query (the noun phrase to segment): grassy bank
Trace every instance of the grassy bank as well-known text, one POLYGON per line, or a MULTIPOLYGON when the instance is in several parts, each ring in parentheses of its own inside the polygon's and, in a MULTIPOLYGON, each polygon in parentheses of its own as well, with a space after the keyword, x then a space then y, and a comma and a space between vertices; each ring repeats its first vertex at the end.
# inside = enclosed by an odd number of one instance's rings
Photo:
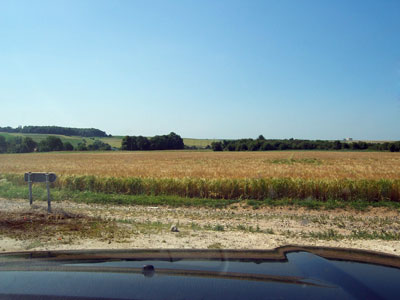
MULTIPOLYGON (((84 203, 110 204, 125 205, 165 206, 180 207, 184 206, 191 207, 200 207, 223 208, 235 203, 245 205, 253 208, 258 209, 264 206, 282 206, 305 207, 311 209, 324 209, 353 208, 359 210, 364 210, 370 207, 389 207, 395 209, 400 209, 400 202, 388 201, 373 201, 351 200, 345 201, 341 199, 329 199, 325 201, 309 198, 305 199, 287 198, 274 199, 270 198, 260 199, 219 199, 190 197, 183 197, 171 195, 129 195, 123 194, 98 192, 87 190, 72 190, 68 188, 52 187, 51 192, 52 200, 57 201, 67 200, 84 203)), ((16 184, 4 178, 0 180, 0 197, 11 199, 28 199, 28 188, 26 184, 16 184)), ((36 184, 33 189, 33 197, 34 201, 46 201, 47 197, 47 193, 44 184, 36 184)))
MULTIPOLYGON (((68 189, 52 188, 51 191, 51 199, 54 201, 59 201, 68 200, 76 202, 104 204, 131 205, 144 205, 149 206, 166 205, 175 207, 184 206, 199 206, 219 208, 225 207, 230 204, 238 202, 237 200, 230 200, 187 198, 172 196, 133 195, 114 194, 110 194, 87 191, 73 191, 68 189)), ((26 198, 28 203, 28 197, 29 193, 27 185, 17 185, 8 181, 0 182, 0 197, 11 199, 22 199, 26 198)), ((33 198, 34 201, 47 201, 47 191, 44 185, 35 185, 32 190, 33 198)))

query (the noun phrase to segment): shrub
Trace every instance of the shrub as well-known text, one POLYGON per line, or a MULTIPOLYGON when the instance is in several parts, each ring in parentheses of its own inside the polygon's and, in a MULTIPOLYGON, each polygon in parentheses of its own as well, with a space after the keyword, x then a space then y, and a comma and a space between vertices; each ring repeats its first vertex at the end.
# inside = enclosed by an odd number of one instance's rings
POLYGON ((74 149, 73 145, 69 142, 65 142, 64 145, 64 150, 69 151, 73 151, 74 149))
POLYGON ((212 142, 211 146, 214 152, 215 151, 221 151, 223 150, 222 145, 222 143, 220 142, 212 142))

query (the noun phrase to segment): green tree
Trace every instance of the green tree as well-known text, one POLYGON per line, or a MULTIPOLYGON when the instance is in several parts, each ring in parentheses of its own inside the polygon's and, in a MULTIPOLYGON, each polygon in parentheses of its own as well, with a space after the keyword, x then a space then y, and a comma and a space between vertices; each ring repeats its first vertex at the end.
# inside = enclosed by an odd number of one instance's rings
POLYGON ((236 148, 234 144, 233 143, 229 143, 225 148, 226 150, 231 151, 235 151, 236 148))
POLYGON ((0 135, 0 153, 4 153, 7 152, 7 142, 4 136, 0 135))
POLYGON ((136 143, 138 150, 150 150, 150 144, 149 140, 145 137, 141 136, 137 136, 139 137, 136 137, 136 143))
POLYGON ((274 144, 272 144, 268 142, 264 142, 261 147, 262 152, 263 151, 276 150, 273 145, 274 144))
POLYGON ((76 150, 79 151, 87 151, 88 149, 86 145, 86 143, 78 143, 77 148, 76 150))
POLYGON ((222 144, 221 142, 213 142, 212 141, 211 146, 214 152, 215 151, 223 151, 222 144))
POLYGON ((333 145, 333 149, 338 150, 342 149, 342 144, 339 140, 335 140, 337 141, 334 141, 333 145))
POLYGON ((17 136, 19 137, 14 137, 8 141, 7 146, 7 152, 12 153, 21 153, 22 151, 22 137, 21 137, 17 136))
POLYGON ((73 145, 69 142, 65 142, 63 146, 64 150, 69 151, 73 151, 74 149, 73 145))
POLYGON ((395 142, 397 143, 390 143, 389 150, 391 152, 399 152, 400 150, 400 142, 395 142))
POLYGON ((167 136, 168 144, 168 149, 184 149, 184 144, 183 140, 180 136, 173 132, 172 132, 167 136))
POLYGON ((61 140, 60 138, 53 136, 49 136, 44 140, 43 140, 37 145, 38 147, 38 151, 42 152, 55 151, 60 151, 64 150, 64 145, 61 140))
POLYGON ((242 143, 238 143, 236 149, 238 151, 247 151, 248 149, 248 147, 246 143, 244 142, 240 142, 242 143))
POLYGON ((40 151, 62 151, 63 149, 63 144, 60 138, 53 136, 48 136, 45 140, 39 143, 39 152, 40 151), (42 148, 40 148, 41 147, 42 145, 42 148))
POLYGON ((102 151, 107 150, 105 151, 111 150, 111 146, 110 145, 99 140, 97 140, 92 144, 87 146, 87 149, 91 151, 102 150, 102 151))
POLYGON ((279 150, 285 150, 289 149, 288 145, 285 143, 281 143, 279 146, 279 150))
POLYGON ((352 144, 351 142, 351 149, 355 150, 359 150, 360 148, 359 144, 357 142, 353 142, 352 144))
MULTIPOLYGON (((151 150, 164 150, 168 149, 169 143, 167 136, 153 136, 149 141, 151 150)), ((171 149, 173 149, 172 147, 171 149)))
POLYGON ((33 152, 36 148, 37 147, 37 143, 31 138, 29 137, 25 137, 22 141, 21 143, 20 152, 25 153, 33 152))
POLYGON ((122 150, 126 150, 130 151, 134 150, 138 150, 136 139, 136 137, 132 136, 125 136, 122 141, 121 148, 122 150))
POLYGON ((252 151, 256 151, 260 150, 260 149, 262 145, 260 141, 261 140, 255 140, 257 141, 252 141, 248 147, 249 150, 252 151))

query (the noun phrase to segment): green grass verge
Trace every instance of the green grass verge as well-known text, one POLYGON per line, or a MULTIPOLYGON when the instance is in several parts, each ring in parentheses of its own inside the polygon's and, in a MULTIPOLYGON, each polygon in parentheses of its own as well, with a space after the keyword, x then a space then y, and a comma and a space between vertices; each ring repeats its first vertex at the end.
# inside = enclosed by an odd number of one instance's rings
MULTIPOLYGON (((60 201, 67 200, 84 203, 110 204, 123 205, 141 205, 150 206, 163 205, 176 207, 185 206, 222 208, 234 203, 238 202, 238 200, 201 199, 199 198, 188 198, 172 196, 131 195, 98 193, 89 191, 73 191, 66 189, 53 188, 51 191, 51 197, 53 201, 60 201)), ((9 182, 2 182, 0 185, 0 197, 11 199, 28 199, 28 195, 29 191, 27 186, 15 185, 9 182)), ((35 185, 32 190, 33 198, 34 201, 47 201, 47 192, 45 187, 40 185, 35 185)))

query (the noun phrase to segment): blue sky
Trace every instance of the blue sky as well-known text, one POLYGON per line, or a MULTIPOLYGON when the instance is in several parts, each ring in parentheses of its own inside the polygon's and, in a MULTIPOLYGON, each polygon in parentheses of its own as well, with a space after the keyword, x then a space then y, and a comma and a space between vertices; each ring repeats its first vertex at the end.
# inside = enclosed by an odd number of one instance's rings
POLYGON ((95 127, 115 135, 141 135, 150 136, 174 131, 184 137, 205 138, 229 138, 256 137, 261 133, 267 138, 337 139, 347 137, 358 139, 400 139, 400 1, 331 1, 325 0, 301 1, 81 1, 0 1, 0 126, 37 125, 54 125, 74 127, 95 127))

